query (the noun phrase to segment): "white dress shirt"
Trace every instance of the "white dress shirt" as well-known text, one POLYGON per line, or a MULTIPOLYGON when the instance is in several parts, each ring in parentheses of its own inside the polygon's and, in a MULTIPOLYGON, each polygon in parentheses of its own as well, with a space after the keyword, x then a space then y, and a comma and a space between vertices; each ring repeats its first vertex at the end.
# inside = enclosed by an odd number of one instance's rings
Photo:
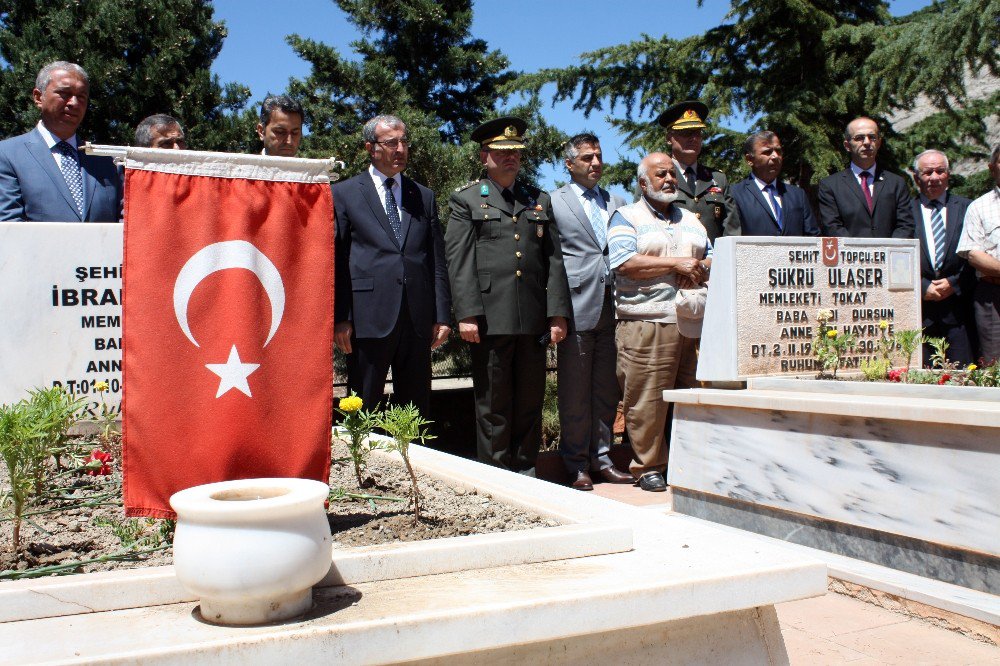
MULTIPOLYGON (((63 154, 55 147, 61 140, 50 132, 45 126, 43 122, 39 121, 36 127, 50 151, 56 163, 57 167, 61 169, 62 165, 63 154)), ((65 141, 77 150, 77 138, 75 134, 65 141)))
POLYGON ((877 168, 877 163, 866 169, 863 169, 851 161, 850 167, 860 188, 861 186, 861 173, 866 170, 870 175, 868 185, 869 193, 873 195, 874 194, 873 189, 875 180, 875 176, 877 168))
POLYGON ((778 214, 773 205, 769 194, 764 190, 770 185, 776 186, 773 192, 774 198, 777 202, 779 206, 783 207, 784 205, 782 198, 777 189, 776 184, 776 180, 770 183, 766 183, 757 177, 756 174, 752 174, 752 176, 763 197, 776 220, 778 219, 778 214))
MULTIPOLYGON (((931 201, 921 193, 919 199, 922 218, 929 255, 933 262, 937 257, 938 248, 936 247, 933 229, 931 221, 934 209, 931 206, 931 201)), ((945 231, 947 233, 948 224, 947 215, 945 204, 946 194, 936 200, 939 204, 945 231)), ((943 252, 945 248, 940 249, 943 252)))
MULTIPOLYGON (((586 194, 589 190, 585 189, 575 181, 571 181, 570 186, 582 208, 589 218, 590 205, 590 201, 586 194)), ((609 218, 607 208, 607 204, 604 199, 600 194, 598 187, 592 188, 596 195, 593 200, 599 210, 602 217, 607 222, 609 218)))
MULTIPOLYGON (((378 196, 384 211, 388 214, 385 203, 385 193, 386 195, 385 180, 390 177, 382 173, 372 165, 370 165, 368 171, 374 182, 378 196)), ((401 183, 402 173, 392 176, 394 182, 392 189, 392 194, 395 201, 397 210, 402 218, 401 197, 401 183)))

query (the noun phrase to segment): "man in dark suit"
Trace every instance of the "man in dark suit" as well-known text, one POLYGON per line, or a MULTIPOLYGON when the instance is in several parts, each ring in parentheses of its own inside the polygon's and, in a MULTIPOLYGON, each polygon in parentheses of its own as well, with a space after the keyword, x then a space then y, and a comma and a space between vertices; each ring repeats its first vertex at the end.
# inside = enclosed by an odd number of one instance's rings
MULTIPOLYGON (((965 365, 972 363, 975 357, 971 334, 973 321, 971 297, 975 284, 975 274, 964 258, 957 255, 957 248, 962 232, 965 214, 971 200, 948 192, 950 173, 948 159, 943 152, 928 149, 917 156, 913 164, 913 178, 920 192, 918 199, 911 204, 916 226, 916 237, 920 240, 921 257, 922 305, 924 336, 945 337, 949 345, 947 352, 948 360, 965 365)), ((924 344, 925 364, 929 363, 931 347, 924 344)))
POLYGON ((598 186, 603 172, 602 152, 597 136, 585 133, 572 137, 565 145, 565 163, 572 181, 550 194, 569 286, 572 308, 569 335, 558 347, 558 399, 560 423, 559 451, 572 479, 572 486, 579 490, 593 490, 592 473, 610 483, 633 483, 633 477, 616 470, 609 456, 617 407, 621 395, 616 376, 615 316, 613 296, 613 274, 610 269, 607 246, 607 225, 611 214, 626 201, 598 186))
POLYGON ((504 117, 481 124, 470 137, 480 144, 480 158, 487 176, 458 188, 450 198, 451 212, 445 238, 455 314, 462 339, 471 344, 472 370, 476 403, 478 455, 483 462, 533 475, 536 455, 541 442, 541 422, 545 383, 546 345, 565 339, 570 306, 566 276, 549 195, 516 179, 520 168, 526 122, 518 118, 504 117))
POLYGON ((434 192, 401 174, 407 165, 409 142, 405 124, 397 117, 382 114, 367 122, 362 132, 370 159, 370 168, 350 179, 333 185, 336 226, 335 257, 335 344, 347 356, 348 388, 357 393, 369 409, 381 401, 389 368, 393 371, 393 401, 399 404, 413 403, 426 418, 429 412, 431 380, 431 351, 448 339, 451 303, 442 234, 434 192))
POLYGON ((871 118, 861 117, 850 122, 845 131, 844 146, 851 158, 851 165, 846 169, 820 180, 818 191, 819 215, 823 236, 882 238, 914 238, 914 222, 909 193, 904 178, 878 167, 877 158, 882 141, 877 124, 871 118))
POLYGON ((699 101, 685 101, 671 106, 657 117, 658 124, 667 129, 667 139, 677 175, 677 198, 674 205, 692 212, 707 231, 710 242, 714 243, 717 236, 739 235, 741 231, 738 211, 730 191, 730 184, 725 174, 699 162, 703 144, 703 130, 707 127, 708 107, 699 101))
POLYGON ((122 181, 111 158, 87 155, 79 152, 76 132, 86 113, 89 97, 89 77, 79 65, 58 60, 39 70, 33 94, 34 102, 41 112, 41 120, 32 131, 0 142, 0 221, 85 222, 117 222, 121 219, 122 181))
POLYGON ((778 137, 774 132, 764 130, 750 135, 745 142, 745 158, 751 169, 750 176, 731 187, 738 210, 743 236, 819 236, 819 229, 806 195, 802 188, 784 182, 779 178, 783 162, 782 146, 778 137))

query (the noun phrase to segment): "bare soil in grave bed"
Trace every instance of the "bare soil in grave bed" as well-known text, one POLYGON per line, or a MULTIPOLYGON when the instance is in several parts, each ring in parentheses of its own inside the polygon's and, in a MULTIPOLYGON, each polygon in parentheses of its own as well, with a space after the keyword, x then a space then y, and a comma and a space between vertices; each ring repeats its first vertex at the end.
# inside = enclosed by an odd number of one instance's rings
MULTIPOLYGON (((421 493, 421 520, 415 523, 409 496, 409 478, 398 454, 380 453, 369 456, 367 475, 368 487, 359 489, 346 447, 340 440, 333 442, 330 486, 350 493, 399 498, 403 500, 377 499, 331 501, 328 513, 336 549, 340 548, 556 526, 556 522, 501 503, 488 494, 453 487, 419 473, 418 480, 421 493)), ((120 553, 129 549, 115 532, 127 531, 145 542, 132 548, 139 551, 158 544, 157 534, 163 522, 150 519, 126 519, 121 505, 121 477, 119 460, 114 459, 112 475, 92 477, 84 474, 64 476, 53 482, 48 495, 54 497, 33 506, 29 513, 59 508, 58 511, 28 517, 21 527, 21 553, 15 558, 10 548, 13 525, 5 512, 0 523, 0 571, 21 570, 72 563, 120 553), (99 506, 80 507, 87 497, 106 496, 99 506)), ((168 547, 143 557, 140 561, 105 562, 82 565, 64 573, 79 573, 172 564, 172 549, 168 547)), ((0 463, 0 493, 8 487, 7 469, 0 463)))

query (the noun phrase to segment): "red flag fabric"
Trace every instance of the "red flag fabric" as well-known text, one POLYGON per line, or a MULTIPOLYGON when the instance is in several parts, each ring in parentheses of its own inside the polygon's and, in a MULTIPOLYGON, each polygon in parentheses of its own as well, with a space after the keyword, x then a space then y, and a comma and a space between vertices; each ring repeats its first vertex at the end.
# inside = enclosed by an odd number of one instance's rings
POLYGON ((204 483, 252 477, 298 477, 328 482, 333 374, 333 202, 324 160, 296 160, 177 151, 134 151, 126 161, 123 308, 123 486, 126 515, 173 518, 168 501, 173 492, 204 483))

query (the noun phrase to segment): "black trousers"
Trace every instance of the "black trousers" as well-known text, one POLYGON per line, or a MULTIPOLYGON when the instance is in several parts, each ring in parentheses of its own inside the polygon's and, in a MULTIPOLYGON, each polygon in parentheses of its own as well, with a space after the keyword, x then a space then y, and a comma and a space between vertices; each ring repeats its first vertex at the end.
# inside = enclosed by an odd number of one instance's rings
POLYGON ((364 409, 370 409, 383 402, 387 374, 391 367, 393 378, 393 403, 403 405, 412 402, 425 418, 429 418, 431 379, 431 338, 418 335, 413 326, 405 299, 395 326, 386 338, 352 338, 352 353, 347 355, 348 389, 357 393, 364 400, 364 409))
POLYGON ((476 403, 478 457, 483 462, 515 471, 524 471, 533 468, 541 442, 542 410, 545 386, 546 348, 538 343, 539 335, 485 335, 479 343, 471 345, 473 383, 476 403))

